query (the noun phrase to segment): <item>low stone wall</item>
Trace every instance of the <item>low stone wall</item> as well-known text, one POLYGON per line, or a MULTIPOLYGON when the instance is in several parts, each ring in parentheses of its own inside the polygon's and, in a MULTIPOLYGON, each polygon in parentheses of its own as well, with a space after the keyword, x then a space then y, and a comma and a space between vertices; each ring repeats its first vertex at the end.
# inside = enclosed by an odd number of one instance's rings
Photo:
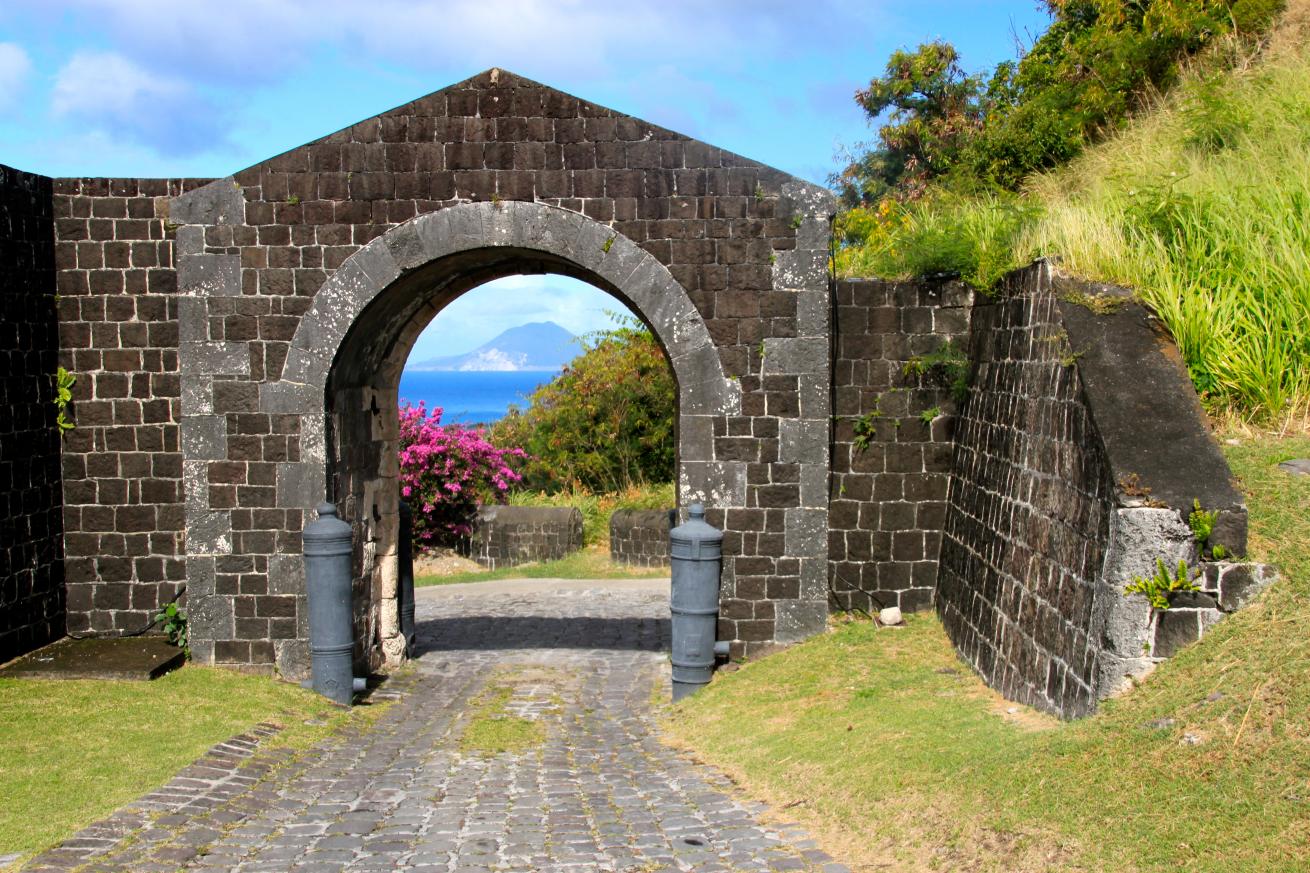
POLYGON ((55 424, 54 377, 58 363, 52 180, 25 173, 0 165, 0 306, 0 434, 0 664, 65 634, 65 612, 60 437, 55 424))
POLYGON ((971 342, 972 386, 959 416, 939 574, 937 609, 962 658, 1008 698, 1071 718, 1090 713, 1098 700, 1122 690, 1268 583, 1273 574, 1265 568, 1221 563, 1206 564, 1186 520, 1196 502, 1219 515, 1209 545, 1222 545, 1229 555, 1242 556, 1246 545, 1246 510, 1222 455, 1213 441, 1177 350, 1150 316, 1122 289, 1056 278, 1047 263, 1013 273, 991 298, 979 301, 973 312, 971 342), (1153 575, 1159 559, 1172 569, 1182 560, 1204 579, 1201 592, 1178 596, 1168 610, 1153 610, 1144 596, 1123 593, 1134 578, 1153 575))
POLYGON ((576 508, 493 505, 480 508, 473 534, 461 542, 461 552, 487 569, 510 567, 531 562, 557 560, 583 546, 583 520, 581 512, 576 508))
POLYGON ((616 563, 642 567, 668 567, 670 563, 670 545, 669 538, 674 510, 616 510, 610 518, 610 546, 611 560, 616 563))

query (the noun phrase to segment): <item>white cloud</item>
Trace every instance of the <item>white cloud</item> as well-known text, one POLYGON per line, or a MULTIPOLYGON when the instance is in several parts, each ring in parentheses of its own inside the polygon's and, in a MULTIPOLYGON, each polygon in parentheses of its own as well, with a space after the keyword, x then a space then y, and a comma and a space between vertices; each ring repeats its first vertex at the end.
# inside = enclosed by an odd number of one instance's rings
POLYGON ((31 71, 32 64, 25 50, 15 43, 0 43, 0 110, 6 110, 16 104, 31 71))
POLYGON ((178 154, 211 150, 224 141, 221 115, 212 104, 185 81, 146 70, 122 55, 109 52, 82 52, 74 55, 57 74, 51 96, 51 110, 57 116, 77 121, 158 150, 178 154))
MULTIPOLYGON (((496 65, 527 75, 619 75, 660 63, 688 69, 726 68, 743 70, 791 56, 816 42, 830 47, 853 37, 852 19, 876 21, 887 3, 826 0, 800 4, 787 0, 711 3, 676 0, 616 5, 581 0, 401 0, 255 0, 65 0, 126 53, 144 64, 175 70, 184 76, 219 75, 237 82, 268 81, 298 65, 321 45, 334 45, 352 62, 379 62, 409 68, 476 71, 496 65), (847 27, 832 27, 833 20, 847 21, 847 27)), ((17 0, 35 7, 39 0, 17 0)))
POLYGON ((52 95, 52 110, 59 115, 95 115, 118 116, 142 108, 142 104, 154 101, 171 102, 184 95, 188 89, 185 84, 150 74, 122 56, 111 53, 78 53, 57 74, 52 95))

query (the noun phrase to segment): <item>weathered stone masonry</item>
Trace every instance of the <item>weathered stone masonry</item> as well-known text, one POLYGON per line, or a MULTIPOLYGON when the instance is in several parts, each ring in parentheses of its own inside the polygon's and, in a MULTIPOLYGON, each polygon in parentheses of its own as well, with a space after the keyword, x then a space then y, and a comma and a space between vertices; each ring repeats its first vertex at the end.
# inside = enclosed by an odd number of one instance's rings
POLYGON ((60 483, 60 440, 55 428, 54 377, 56 369, 57 333, 51 180, 0 166, 0 337, 0 662, 64 635, 64 601, 60 483))
POLYGON ((675 510, 636 510, 626 509, 616 511, 612 514, 609 525, 611 560, 616 563, 645 567, 670 567, 670 531, 674 524, 675 510))
POLYGON ((967 336, 973 293, 958 281, 893 283, 876 280, 846 280, 836 284, 834 392, 835 423, 829 522, 830 591, 837 608, 873 611, 892 605, 910 612, 930 605, 937 580, 937 562, 945 516, 951 457, 955 404, 950 388, 932 375, 907 373, 906 367, 915 357, 939 352, 950 341, 961 347, 967 336), (875 428, 864 448, 855 443, 856 422, 863 416, 875 428))
POLYGON ((1178 598, 1167 612, 1153 612, 1142 595, 1125 596, 1122 589, 1136 576, 1151 576, 1159 559, 1172 569, 1180 559, 1195 567, 1202 556, 1185 520, 1195 501, 1220 514, 1210 543, 1224 546, 1232 556, 1246 554, 1246 509, 1205 423, 1181 358, 1155 322, 1121 289, 1062 279, 1043 262, 1011 275, 995 293, 974 307, 971 346, 973 384, 958 423, 937 591, 937 610, 962 657, 1005 696, 1069 717, 1083 716, 1176 649, 1178 639, 1190 641, 1269 580, 1266 569, 1229 563, 1204 565, 1203 593, 1178 598))
POLYGON ((72 416, 77 425, 63 440, 64 519, 69 633, 128 633, 147 626, 160 605, 176 597, 187 581, 183 557, 182 464, 179 442, 178 320, 172 234, 166 218, 169 198, 204 182, 183 180, 65 179, 53 181, 60 361, 76 375, 72 416))
POLYGON ((578 508, 523 506, 490 505, 480 507, 472 534, 460 542, 460 552, 487 569, 510 567, 536 561, 556 560, 583 547, 583 516, 578 508))

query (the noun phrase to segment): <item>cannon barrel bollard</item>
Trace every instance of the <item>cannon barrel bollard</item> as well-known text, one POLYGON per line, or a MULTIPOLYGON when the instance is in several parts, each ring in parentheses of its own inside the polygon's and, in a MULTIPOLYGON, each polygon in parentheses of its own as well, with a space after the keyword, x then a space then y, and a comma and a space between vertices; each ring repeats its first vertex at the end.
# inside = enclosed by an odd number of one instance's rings
POLYGON ((716 651, 723 651, 716 643, 723 533, 705 522, 703 505, 696 503, 689 508, 688 521, 670 531, 672 644, 672 698, 675 702, 692 693, 709 682, 714 671, 716 651))
POLYGON ((413 517, 411 507, 402 499, 399 503, 398 579, 399 616, 401 633, 405 640, 407 655, 413 656, 415 652, 416 635, 415 622, 415 601, 412 539, 413 533, 413 517))
POLYGON ((337 510, 333 504, 326 502, 317 507, 318 518, 306 525, 303 534, 303 548, 308 608, 312 685, 313 690, 337 703, 348 706, 352 703, 354 687, 352 662, 354 646, 352 612, 352 576, 351 572, 352 530, 349 524, 337 517, 337 510))

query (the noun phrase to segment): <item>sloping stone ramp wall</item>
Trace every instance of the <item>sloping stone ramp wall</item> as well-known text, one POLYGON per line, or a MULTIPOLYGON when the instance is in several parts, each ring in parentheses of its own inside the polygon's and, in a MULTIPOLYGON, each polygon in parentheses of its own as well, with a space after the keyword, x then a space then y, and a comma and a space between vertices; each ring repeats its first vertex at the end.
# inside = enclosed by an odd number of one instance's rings
POLYGON ((1186 521, 1196 501, 1219 516, 1209 546, 1222 546, 1232 557, 1245 555, 1247 515, 1242 498, 1212 437, 1178 352, 1155 321, 1122 289, 1059 278, 1041 261, 1008 277, 993 297, 979 299, 973 312, 970 354, 973 370, 971 392, 959 415, 938 578, 937 609, 962 658, 1007 697, 1068 717, 1086 715, 1100 699, 1120 692, 1273 578, 1268 568, 1206 560, 1186 521), (1123 588, 1137 577, 1153 575, 1160 559, 1171 569, 1184 560, 1203 591, 1176 597, 1168 610, 1153 610, 1141 594, 1126 595, 1123 588))

